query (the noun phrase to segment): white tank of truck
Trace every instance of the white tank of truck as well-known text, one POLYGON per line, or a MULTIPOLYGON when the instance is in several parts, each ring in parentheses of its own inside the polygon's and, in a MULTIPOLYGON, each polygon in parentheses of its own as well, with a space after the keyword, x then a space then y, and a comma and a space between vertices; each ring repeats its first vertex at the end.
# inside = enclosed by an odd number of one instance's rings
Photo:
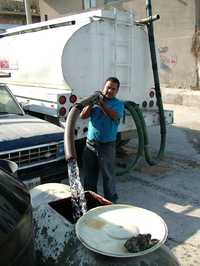
MULTIPOLYGON (((82 99, 101 89, 106 78, 110 76, 114 76, 118 77, 121 83, 120 90, 118 96, 121 100, 127 100, 136 102, 145 112, 145 119, 148 125, 153 125, 158 123, 156 101, 148 39, 148 35, 143 25, 136 23, 134 18, 134 14, 126 11, 98 9, 71 15, 57 19, 9 29, 0 36, 0 73, 7 74, 11 77, 0 79, 0 82, 6 83, 21 103, 23 103, 26 110, 43 118, 54 121, 64 121, 73 103, 82 99), (66 97, 63 102, 62 95, 66 97)), ((79 129, 84 127, 85 122, 81 120, 77 122, 78 133, 77 138, 81 138, 85 136, 85 132, 79 129)), ((119 130, 125 131, 130 130, 134 125, 126 120, 119 130)), ((170 112, 166 112, 166 119, 169 123, 173 120, 170 112)))

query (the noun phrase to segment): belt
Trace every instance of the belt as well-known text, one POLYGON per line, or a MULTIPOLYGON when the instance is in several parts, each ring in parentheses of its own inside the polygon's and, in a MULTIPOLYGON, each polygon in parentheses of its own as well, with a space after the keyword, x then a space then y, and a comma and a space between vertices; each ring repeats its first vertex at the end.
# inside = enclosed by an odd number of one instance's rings
POLYGON ((102 142, 94 140, 88 140, 87 138, 86 143, 93 146, 98 145, 105 145, 103 144, 107 145, 105 144, 111 144, 116 142, 114 141, 106 142, 102 142))

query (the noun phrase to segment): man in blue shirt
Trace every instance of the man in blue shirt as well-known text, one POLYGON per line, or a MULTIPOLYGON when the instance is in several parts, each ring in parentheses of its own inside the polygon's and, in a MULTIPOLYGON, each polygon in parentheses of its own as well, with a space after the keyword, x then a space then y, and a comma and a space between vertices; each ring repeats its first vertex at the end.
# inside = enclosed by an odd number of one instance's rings
POLYGON ((88 125, 88 131, 86 145, 83 155, 83 167, 85 176, 84 179, 84 190, 91 190, 97 193, 97 187, 99 171, 100 169, 103 179, 103 183, 104 197, 115 203, 118 197, 116 192, 115 177, 115 167, 116 145, 116 140, 118 127, 120 119, 123 115, 124 109, 124 105, 121 101, 116 98, 120 85, 120 83, 118 79, 114 77, 109 77, 105 82, 104 87, 102 90, 102 99, 97 102, 94 106, 90 104, 84 107, 80 115, 81 119, 85 119, 90 117, 88 125))

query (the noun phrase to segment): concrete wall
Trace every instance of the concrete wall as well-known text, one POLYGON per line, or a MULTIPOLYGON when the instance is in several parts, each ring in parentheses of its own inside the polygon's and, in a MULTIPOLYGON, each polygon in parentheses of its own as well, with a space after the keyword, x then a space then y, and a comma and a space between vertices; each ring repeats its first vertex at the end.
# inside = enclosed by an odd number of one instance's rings
MULTIPOLYGON (((68 13, 74 13, 72 12, 82 11, 84 8, 84 1, 82 0, 61 0, 57 1, 53 0, 39 0, 39 5, 40 9, 41 19, 43 22, 46 18, 45 17, 46 14, 48 19, 51 19, 59 17, 64 16, 68 13)), ((97 0, 97 7, 103 7, 104 5, 104 0, 97 0)))
MULTIPOLYGON (((196 81, 195 72, 195 61, 190 51, 195 25, 195 11, 194 0, 170 0, 166 1, 158 0, 152 0, 153 14, 160 13, 160 20, 154 23, 155 34, 157 43, 159 47, 161 59, 161 69, 160 78, 162 84, 171 87, 189 88, 194 85, 196 81)), ((125 9, 134 9, 138 19, 145 17, 145 0, 135 0, 123 4, 125 9)))
MULTIPOLYGON (((195 66, 195 61, 190 51, 195 25, 195 0, 152 0, 153 14, 160 13, 161 19, 154 23, 156 42, 159 48, 161 60, 161 66, 160 79, 163 86, 173 87, 188 88, 195 85, 196 81, 195 66)), ((83 1, 79 0, 67 0, 69 1, 61 0, 57 1, 51 0, 40 0, 40 10, 42 19, 44 19, 44 13, 48 14, 48 19, 52 18, 62 16, 69 12, 79 11, 83 9, 83 1)), ((111 3, 115 7, 134 10, 137 19, 144 18, 146 15, 145 0, 131 0, 129 1, 119 1, 115 5, 115 2, 111 3)), ((97 0, 97 6, 102 7, 104 0, 97 0)))
POLYGON ((48 19, 51 19, 63 16, 67 13, 78 11, 82 9, 83 7, 82 0, 77 0, 75 1, 71 0, 65 1, 67 0, 61 0, 57 1, 53 0, 40 0, 39 3, 41 18, 42 21, 46 19, 45 16, 46 15, 48 19))

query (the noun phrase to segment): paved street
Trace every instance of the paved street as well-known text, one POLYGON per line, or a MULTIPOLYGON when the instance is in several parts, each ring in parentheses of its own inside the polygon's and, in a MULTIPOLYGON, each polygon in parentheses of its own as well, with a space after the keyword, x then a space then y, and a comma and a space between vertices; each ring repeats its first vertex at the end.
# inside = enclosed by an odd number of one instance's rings
MULTIPOLYGON (((118 181, 118 189, 120 198, 119 202, 133 205, 151 210, 160 215, 165 221, 168 227, 169 233, 166 244, 172 251, 178 259, 182 266, 199 266, 200 256, 199 250, 200 246, 200 199, 199 199, 200 185, 200 109, 178 105, 166 105, 164 109, 174 110, 174 116, 175 120, 173 125, 168 127, 167 136, 167 143, 165 160, 157 166, 150 166, 143 162, 138 170, 135 170, 130 173, 120 177, 118 181)), ((150 131, 152 146, 156 147, 159 143, 159 129, 150 131)))

